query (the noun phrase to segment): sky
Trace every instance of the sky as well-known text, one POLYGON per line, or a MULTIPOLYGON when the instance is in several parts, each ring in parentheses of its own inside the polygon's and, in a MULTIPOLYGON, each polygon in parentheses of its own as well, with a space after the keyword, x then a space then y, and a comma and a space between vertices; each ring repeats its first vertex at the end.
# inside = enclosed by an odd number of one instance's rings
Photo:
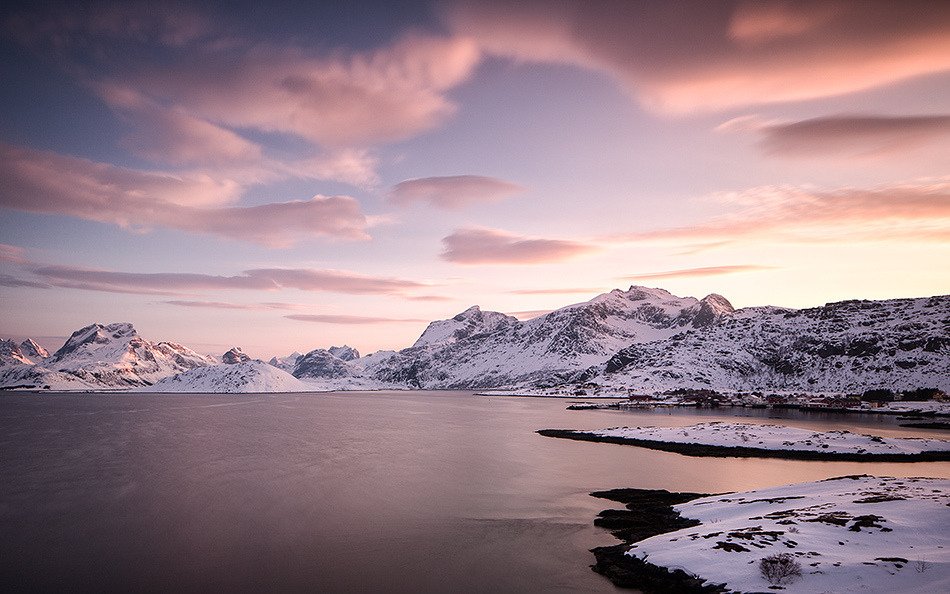
POLYGON ((410 346, 431 320, 449 318, 473 305, 526 318, 615 289, 638 285, 661 287, 683 297, 721 293, 737 306, 811 307, 838 300, 931 296, 950 292, 950 4, 937 2, 632 1, 390 2, 6 2, 0 15, 0 337, 32 338, 55 350, 72 331, 92 323, 131 322, 147 340, 170 340, 216 355, 235 345, 262 359, 346 343, 366 352, 410 346))

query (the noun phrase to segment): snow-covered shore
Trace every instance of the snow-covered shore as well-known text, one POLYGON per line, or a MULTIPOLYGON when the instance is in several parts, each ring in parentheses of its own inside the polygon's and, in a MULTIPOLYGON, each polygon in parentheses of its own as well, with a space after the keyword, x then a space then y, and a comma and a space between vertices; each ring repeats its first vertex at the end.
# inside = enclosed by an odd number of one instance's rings
POLYGON ((710 422, 684 427, 624 427, 592 431, 596 435, 669 442, 728 447, 748 447, 775 450, 811 451, 833 453, 910 454, 932 451, 950 450, 950 441, 937 439, 909 438, 886 438, 852 433, 844 430, 819 432, 783 425, 743 423, 710 422))
POLYGON ((717 422, 709 422, 683 427, 623 427, 586 431, 547 429, 539 431, 541 435, 571 439, 626 444, 698 456, 752 456, 806 459, 899 461, 950 460, 950 441, 939 439, 911 438, 887 438, 841 431, 818 432, 783 425, 717 422))
POLYGON ((771 585, 760 573, 760 559, 785 552, 800 566, 801 577, 783 585, 786 593, 834 592, 888 592, 919 593, 950 592, 950 480, 941 479, 853 476, 698 499, 673 507, 685 518, 696 519, 702 524, 649 538, 633 544, 626 554, 660 567, 679 568, 715 584, 725 584, 730 591, 767 592, 771 585))

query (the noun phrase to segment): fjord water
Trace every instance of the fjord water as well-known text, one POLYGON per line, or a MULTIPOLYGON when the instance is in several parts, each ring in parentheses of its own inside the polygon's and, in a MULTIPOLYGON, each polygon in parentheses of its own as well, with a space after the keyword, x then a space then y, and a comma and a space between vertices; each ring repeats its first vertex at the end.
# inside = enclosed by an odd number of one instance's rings
MULTIPOLYGON (((250 395, 92 394, 0 394, 0 582, 13 589, 43 590, 457 592, 614 591, 608 581, 590 571, 590 547, 615 543, 609 534, 591 525, 595 514, 612 503, 587 496, 593 490, 627 487, 722 492, 860 473, 950 478, 950 463, 843 463, 756 459, 695 458, 625 446, 546 438, 534 433, 538 428, 601 428, 620 425, 684 425, 707 420, 736 420, 726 411, 565 411, 565 400, 476 396, 465 392, 371 392, 357 393, 250 395)), ((786 420, 769 419, 770 411, 748 411, 751 422, 780 422, 821 430, 849 428, 889 436, 942 436, 937 432, 900 428, 888 417, 785 414, 786 420)))

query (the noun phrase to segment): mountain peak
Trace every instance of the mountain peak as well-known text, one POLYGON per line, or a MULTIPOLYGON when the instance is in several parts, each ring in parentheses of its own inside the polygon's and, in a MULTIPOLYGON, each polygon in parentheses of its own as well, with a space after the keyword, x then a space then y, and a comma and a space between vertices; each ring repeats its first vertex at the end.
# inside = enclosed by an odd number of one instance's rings
POLYGON ((25 339, 19 346, 20 349, 26 357, 33 359, 44 359, 49 357, 50 355, 49 351, 37 343, 32 339, 25 339))
POLYGON ((358 350, 345 344, 339 347, 335 346, 331 346, 328 350, 328 352, 340 359, 346 361, 352 361, 360 358, 360 354, 358 350))
POLYGON ((246 362, 250 360, 250 357, 242 351, 241 347, 234 347, 224 353, 221 358, 223 363, 228 364, 236 364, 246 362))

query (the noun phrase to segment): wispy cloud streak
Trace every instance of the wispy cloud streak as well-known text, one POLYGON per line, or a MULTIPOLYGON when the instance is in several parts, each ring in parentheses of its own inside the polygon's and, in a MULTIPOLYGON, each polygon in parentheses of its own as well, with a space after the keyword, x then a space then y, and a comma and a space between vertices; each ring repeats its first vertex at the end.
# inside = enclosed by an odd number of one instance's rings
POLYGON ((728 265, 722 266, 702 267, 636 274, 622 277, 623 280, 662 279, 688 278, 699 277, 716 276, 740 273, 753 272, 775 269, 771 266, 753 265, 728 265))
POLYGON ((397 318, 365 316, 326 314, 292 314, 283 317, 291 320, 309 322, 328 324, 347 325, 359 325, 389 323, 416 323, 425 322, 428 320, 408 318, 397 318))
POLYGON ((501 230, 480 228, 469 228, 457 230, 441 240, 445 249, 440 256, 447 261, 464 264, 532 264, 563 261, 597 250, 596 246, 575 241, 567 240, 538 238, 516 235, 501 230))
POLYGON ((203 175, 184 176, 139 171, 57 154, 0 144, 0 180, 6 188, 0 195, 0 206, 35 213, 71 216, 137 230, 162 227, 253 242, 272 247, 286 247, 306 238, 323 237, 351 240, 367 239, 367 221, 356 199, 346 196, 315 196, 310 199, 245 207, 224 205, 235 200, 240 192, 239 184, 229 181, 217 181, 203 175))
POLYGON ((439 208, 450 209, 457 209, 479 203, 495 202, 524 191, 525 188, 513 183, 490 177, 471 175, 432 177, 407 180, 395 185, 389 193, 389 198, 392 203, 403 206, 419 202, 426 203, 439 208))

